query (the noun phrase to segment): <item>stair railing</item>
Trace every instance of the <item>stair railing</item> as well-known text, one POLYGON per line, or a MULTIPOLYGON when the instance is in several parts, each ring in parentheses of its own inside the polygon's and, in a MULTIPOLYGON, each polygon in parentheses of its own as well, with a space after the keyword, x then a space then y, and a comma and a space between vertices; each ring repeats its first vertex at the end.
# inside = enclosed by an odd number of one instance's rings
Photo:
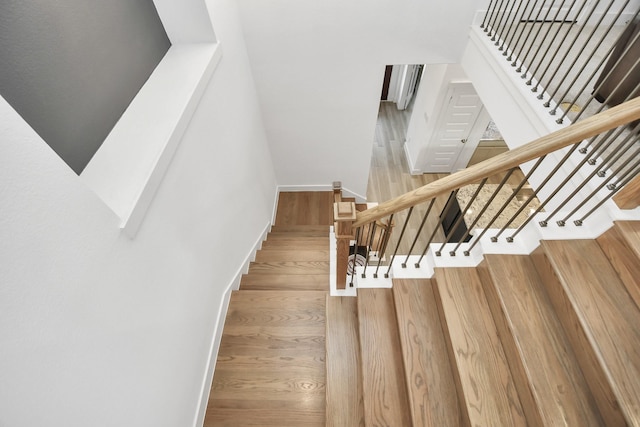
POLYGON ((552 115, 558 115, 557 122, 562 123, 567 117, 574 122, 586 114, 596 113, 640 95, 640 7, 631 4, 630 0, 621 1, 611 0, 492 0, 480 27, 516 73, 521 75, 523 83, 529 86, 552 115), (593 104, 594 99, 601 105, 593 104))
POLYGON ((336 280, 338 290, 354 284, 355 272, 349 269, 349 258, 355 262, 359 247, 365 247, 361 278, 377 274, 381 267, 388 278, 395 259, 403 252, 402 268, 406 268, 411 254, 420 255, 413 264, 417 269, 430 249, 436 257, 445 252, 454 257, 461 247, 466 257, 486 233, 493 232, 491 242, 498 242, 506 232, 505 242, 513 242, 521 231, 534 219, 544 228, 554 219, 558 227, 580 227, 605 203, 627 185, 622 195, 627 209, 640 199, 640 117, 640 96, 613 107, 517 148, 501 154, 359 213, 353 203, 345 203, 338 198, 334 206, 335 226, 338 246, 336 280), (400 233, 390 234, 390 224, 399 219, 403 222, 400 233), (370 254, 371 250, 376 252, 374 271, 370 254), (382 226, 387 229, 376 237, 376 230, 382 226), (528 171, 520 178, 515 178, 521 171, 528 171), (410 247, 407 251, 400 251, 400 246, 410 247), (535 182, 534 188, 529 187, 529 182, 535 182), (390 255, 386 250, 390 248, 394 249, 390 255))

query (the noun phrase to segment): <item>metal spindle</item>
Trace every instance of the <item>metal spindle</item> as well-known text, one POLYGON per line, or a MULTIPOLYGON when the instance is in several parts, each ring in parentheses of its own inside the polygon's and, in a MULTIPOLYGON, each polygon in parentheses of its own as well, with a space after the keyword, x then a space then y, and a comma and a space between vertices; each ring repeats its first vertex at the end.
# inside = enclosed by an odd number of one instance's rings
POLYGON ((573 222, 577 226, 581 226, 585 220, 607 201, 611 198, 621 189, 625 186, 640 173, 640 167, 638 167, 634 170, 627 174, 627 175, 619 184, 614 186, 616 187, 610 190, 612 191, 607 195, 599 202, 589 211, 581 218, 573 222))
POLYGON ((433 207, 436 199, 434 197, 431 201, 418 229, 416 235, 408 252, 405 261, 401 265, 402 268, 406 268, 409 258, 419 238, 420 234, 433 207))
POLYGON ((487 12, 482 23, 482 25, 480 25, 480 28, 484 28, 485 33, 489 31, 489 24, 491 21, 491 19, 496 10, 496 6, 498 5, 498 0, 492 1, 494 0, 491 0, 487 9, 487 12), (493 10, 491 10, 491 6, 493 3, 493 10))
MULTIPOLYGON (((470 208, 484 186, 488 178, 484 178, 478 186, 476 190, 462 212, 457 219, 449 232, 445 238, 445 240, 439 250, 435 252, 436 256, 440 256, 442 251, 447 243, 451 240, 453 234, 457 228, 464 219, 464 217, 467 213, 470 208)), ((451 251, 449 256, 455 256, 455 251, 451 251)))
POLYGON ((500 16, 500 10, 502 10, 502 6, 505 0, 501 0, 500 3, 499 7, 497 8, 498 12, 496 14, 493 24, 491 25, 491 29, 489 32, 488 36, 491 37, 491 41, 495 41, 495 38, 497 33, 497 29, 498 25, 496 25, 500 16), (491 34, 491 31, 493 31, 493 34, 491 34))
MULTIPOLYGON (((502 13, 502 14, 499 19, 495 25, 494 33, 492 38, 490 40, 496 42, 495 45, 498 46, 499 44, 499 37, 497 42, 496 41, 496 37, 499 36, 499 29, 501 24, 505 17, 506 13, 502 13)), ((502 10, 503 1, 501 1, 500 5, 499 10, 502 10)))
MULTIPOLYGON (((563 220, 559 221, 564 223, 595 196, 595 195, 606 186, 612 192, 618 189, 617 184, 608 184, 613 178, 621 173, 623 169, 629 165, 629 162, 626 163, 620 166, 608 179, 603 182, 584 200, 569 213, 563 220)), ((631 173, 636 170, 640 165, 640 158, 625 172, 621 175, 626 179, 631 175, 636 175, 631 173)), ((579 220, 578 219, 580 226, 584 219, 590 215, 594 209, 592 209, 589 213, 579 220)), ((637 157, 640 153, 640 149, 637 149, 634 153, 634 157, 637 157)), ((595 210, 605 202, 601 200, 595 207, 595 210)), ((605 197, 605 201, 609 198, 605 197)), ((574 224, 579 225, 575 221, 574 224)))
MULTIPOLYGON (((509 16, 513 16, 513 19, 508 20, 509 22, 509 27, 506 32, 503 38, 503 43, 499 48, 500 52, 504 50, 503 56, 507 56, 509 48, 505 49, 505 45, 511 31, 518 21, 517 17, 520 12, 521 6, 525 3, 522 1, 515 1, 512 3, 512 7, 509 13, 509 16), (512 13, 517 2, 518 6, 515 12, 516 13, 512 13)), ((512 41, 516 31, 511 34, 511 38, 510 42, 512 41)), ((506 22, 505 25, 506 28, 506 22)))
POLYGON ((363 269, 362 278, 366 278, 366 271, 368 267, 369 263, 370 249, 373 243, 373 241, 375 236, 375 232, 376 224, 374 220, 373 222, 369 223, 368 237, 365 241, 366 243, 365 260, 365 264, 363 269))
POLYGON ((356 264, 359 238, 360 238, 361 227, 358 227, 356 230, 354 247, 353 260, 353 268, 351 272, 350 285, 350 287, 353 287, 354 283, 354 279, 356 274, 356 264))
MULTIPOLYGON (((516 54, 514 59, 511 65, 516 67, 517 63, 517 58, 519 58, 526 47, 527 41, 531 33, 531 28, 527 33, 527 34, 522 44, 518 53, 516 54)), ((521 35, 523 34, 526 28, 527 23, 532 22, 532 17, 538 3, 538 0, 536 1, 529 13, 527 18, 524 23, 523 28, 521 35)), ((520 36, 517 41, 514 47, 514 54, 521 37, 520 36)), ((517 73, 521 72, 521 64, 516 70, 517 73)), ((542 9, 542 6, 536 15, 536 20, 539 15, 542 9)))
MULTIPOLYGON (((607 169, 611 165, 618 161, 625 153, 626 149, 630 148, 634 142, 629 135, 617 150, 608 155, 600 166, 590 173, 572 192, 563 202, 559 204, 553 212, 548 215, 544 222, 547 223, 571 200, 586 186, 588 182, 602 170, 607 169)), ((564 179, 562 183, 559 185, 558 190, 568 183, 570 179, 574 176, 584 163, 583 159, 568 177, 564 179)), ((557 192, 548 198, 554 197, 557 192)), ((565 224, 557 224, 562 226, 565 224)))
POLYGON ((386 247, 389 237, 390 230, 394 215, 395 214, 391 214, 389 218, 387 227, 384 234, 383 239, 380 243, 378 253, 378 264, 374 273, 374 278, 378 278, 378 273, 380 266, 380 264, 386 250, 386 247))
MULTIPOLYGON (((522 71, 522 67, 525 63, 542 29, 544 21, 545 23, 552 9, 553 8, 549 7, 542 20, 527 50, 527 51, 521 61, 521 65, 517 71, 518 72, 522 71)), ((541 8, 535 21, 539 21, 539 16, 543 8, 541 8)), ((524 79, 526 78, 527 72, 525 71, 521 77, 524 79)), ((531 68, 528 65, 527 68, 531 68)), ((526 44, 526 39, 525 42, 526 44)))
MULTIPOLYGON (((558 18, 566 0, 562 0, 562 2, 559 7, 555 15, 552 20, 550 25, 547 26, 547 30, 542 38, 536 51, 532 58, 531 63, 532 65, 528 68, 532 70, 531 72, 531 77, 526 83, 527 85, 531 85, 534 77, 544 58, 544 56, 542 56, 539 62, 535 66, 533 65, 541 51, 543 46, 547 40, 550 33, 554 25, 554 24, 558 22, 558 18)), ((562 22, 559 22, 558 30, 562 26, 562 22)), ((547 45, 549 48, 551 45, 551 41, 547 45)), ((570 10, 573 5, 572 3, 569 9, 570 10)), ((573 0, 574 4, 576 0, 573 0)), ((533 90, 534 92, 537 90, 533 90)))
MULTIPOLYGON (((481 239, 484 235, 490 228, 517 194, 528 181, 529 179, 542 163, 546 157, 546 154, 538 159, 531 169, 521 181, 517 187, 513 191, 509 198, 505 200, 499 210, 496 212, 487 225, 476 239, 475 239, 467 250, 470 252, 481 239)), ((497 242, 497 238, 492 236, 491 241, 493 242, 497 242)))
MULTIPOLYGON (((586 109, 595 98, 595 94, 599 91, 615 69, 620 63, 623 57, 628 53, 630 49, 637 41, 640 36, 640 32, 634 36, 634 38, 631 43, 628 44, 625 49, 607 73, 602 79, 601 83, 596 86, 579 113, 575 117, 574 122, 578 120, 586 110, 586 109)), ((575 105, 579 97, 585 90, 595 75, 601 68, 617 44, 619 39, 617 39, 603 56, 598 66, 594 70, 590 76, 585 82, 574 99, 572 100, 571 105, 575 105)), ((639 8, 632 20, 628 23, 631 25, 635 19, 640 13, 640 10, 639 8)), ((569 107, 560 119, 563 119, 567 114, 570 109, 569 107)), ((598 111, 603 111, 605 103, 604 102, 598 111)), ((633 69, 637 63, 635 65, 630 69, 633 69)))
MULTIPOLYGON (((557 164, 537 188, 522 205, 512 217, 504 226, 494 238, 497 239, 529 204, 546 185, 557 172, 577 149, 581 143, 575 143, 572 147, 557 164)), ((513 242, 513 238, 517 235, 532 218, 536 214, 548 203, 551 198, 547 198, 525 222, 520 227, 513 235, 506 238, 507 242, 513 242)))
MULTIPOLYGON (((602 44, 609 33, 620 16, 629 1, 627 0, 624 5, 619 11, 616 17, 610 24, 607 29, 596 43, 596 48, 592 49, 591 53, 590 53, 580 69, 575 75, 574 77, 567 87, 565 91, 559 98, 559 100, 563 100, 567 95, 573 86, 584 71, 593 58, 596 52, 598 47, 602 44)), ((565 112, 560 118, 555 121, 560 124, 561 124, 564 118, 568 113, 573 105, 573 103, 567 107, 565 112)), ((595 34, 595 30, 598 28, 594 28, 592 35, 595 34)), ((583 49, 587 46, 588 42, 586 42, 583 49)), ((557 105, 554 110, 554 112, 557 108, 557 105)), ((581 51, 578 55, 579 55, 583 52, 581 51)), ((577 61, 578 57, 574 60, 577 61)))
MULTIPOLYGON (((517 167, 509 170, 505 175, 502 180, 496 188, 491 196, 485 204, 474 220, 469 226, 464 234, 456 246, 453 250, 454 254, 470 234, 474 226, 478 223, 495 198, 506 184, 508 180, 511 176, 518 168, 517 167)), ((465 251, 462 253, 466 256, 470 256, 470 249, 465 251)))
MULTIPOLYGON (((574 55, 574 59, 571 61, 571 65, 568 66, 567 70, 560 80, 556 88, 550 96, 549 101, 544 105, 546 106, 550 105, 551 100, 553 99, 576 63, 580 56, 587 46, 606 15, 613 4, 616 0, 611 0, 605 11, 603 12, 598 21, 591 31, 582 47, 579 49, 578 53, 574 55)), ((575 41, 577 41, 578 37, 587 26, 582 26, 580 31, 576 35, 575 41)), ((557 105, 549 114, 555 115, 557 109, 557 105)), ((566 56, 564 57, 561 63, 564 63, 566 56)), ((554 74, 553 78, 559 69, 559 67, 554 74)))
MULTIPOLYGON (((568 37, 570 33, 572 28, 577 24, 576 20, 572 20, 570 24, 563 35, 561 40, 558 45, 559 47, 553 53, 540 77, 537 79, 538 83, 537 82, 536 86, 531 90, 535 92, 550 69, 553 62, 557 56, 560 51, 560 47, 564 46, 565 42, 568 37)), ((582 10, 587 6, 587 0, 585 0, 581 5, 577 13, 578 17, 582 12, 582 10)), ((554 36, 554 40, 558 35, 563 26, 559 26, 554 36)), ((550 43, 545 52, 544 57, 547 56, 552 46, 550 43)), ((566 51, 566 52, 562 61, 560 62, 562 63, 568 54, 572 46, 566 51)), ((538 99, 542 100, 544 96, 544 92, 539 94, 538 99)), ((570 8, 565 16, 565 22, 571 12, 570 8)), ((547 85, 553 80, 550 78, 547 85)), ((547 105, 544 106, 548 107, 547 105)))
MULTIPOLYGON (((445 208, 441 215, 439 220, 434 229, 418 261, 415 265, 416 268, 419 268, 422 260, 426 254, 430 245, 433 241, 434 237, 441 226, 444 219, 453 205, 448 203, 445 208)), ((454 190, 450 195, 450 199, 455 199, 459 190, 454 190)))
MULTIPOLYGON (((618 127, 620 128, 608 130, 604 138, 596 144, 594 146, 590 154, 586 158, 587 162, 591 165, 595 165, 597 163, 597 159, 601 157, 611 146, 624 131, 624 127, 618 127)), ((580 166, 585 163, 580 162, 580 166)))
POLYGON ((387 270, 384 276, 386 278, 388 278, 394 261, 396 256, 407 226, 410 218, 414 208, 413 205, 409 210, 405 221, 399 237, 397 243, 397 244, 387 270))

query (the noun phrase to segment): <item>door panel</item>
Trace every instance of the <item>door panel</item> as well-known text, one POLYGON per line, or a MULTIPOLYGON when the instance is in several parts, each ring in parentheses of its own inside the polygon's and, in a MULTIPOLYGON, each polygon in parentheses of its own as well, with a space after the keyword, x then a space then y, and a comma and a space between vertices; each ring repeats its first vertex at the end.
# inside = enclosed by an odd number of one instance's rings
POLYGON ((436 129, 431 140, 428 145, 426 164, 424 172, 435 173, 448 173, 453 171, 483 107, 479 97, 469 82, 462 83, 452 82, 447 92, 446 103, 442 109, 442 113, 437 120, 436 129))

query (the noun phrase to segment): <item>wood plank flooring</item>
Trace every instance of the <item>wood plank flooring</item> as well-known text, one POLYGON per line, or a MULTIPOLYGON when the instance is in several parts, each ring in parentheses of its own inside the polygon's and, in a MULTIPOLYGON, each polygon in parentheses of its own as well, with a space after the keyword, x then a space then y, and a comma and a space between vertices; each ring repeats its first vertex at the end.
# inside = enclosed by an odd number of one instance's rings
POLYGON ((359 342, 357 307, 357 299, 352 297, 331 297, 327 296, 327 327, 326 340, 327 354, 326 358, 327 374, 327 395, 326 422, 328 427, 341 427, 345 426, 360 427, 365 427, 364 419, 362 370, 361 352, 359 342))
POLYGON ((325 225, 330 226, 333 222, 333 192, 281 192, 279 195, 277 211, 275 223, 275 227, 286 226, 309 225, 325 225))
POLYGON ((329 227, 333 196, 331 192, 317 193, 281 193, 278 206, 278 220, 241 281, 240 291, 233 291, 227 314, 207 409, 204 426, 301 426, 318 427, 325 426, 326 370, 325 366, 326 300, 329 287, 329 227))
POLYGON ((452 371, 447 352, 446 342, 438 316, 438 310, 433 290, 433 281, 426 279, 393 279, 393 292, 401 345, 412 420, 412 426, 448 427, 460 426, 462 421, 452 371))
POLYGON ((548 273, 545 282, 559 317, 567 331, 574 331, 568 335, 576 352, 583 371, 600 407, 600 411, 607 425, 640 425, 640 350, 638 346, 640 339, 640 311, 628 294, 623 284, 595 240, 574 240, 570 241, 543 241, 541 246, 545 256, 537 256, 538 269, 553 270, 553 275, 548 273))
POLYGON ((325 305, 326 291, 235 291, 232 297, 221 344, 204 426, 324 426, 325 375, 324 371, 325 339, 325 305))
POLYGON ((555 314, 534 264, 528 256, 485 255, 485 261, 480 270, 484 290, 501 338, 527 418, 534 425, 553 425, 560 420, 571 426, 603 426, 594 398, 590 392, 561 324, 555 314))
POLYGON ((365 425, 370 426, 410 426, 411 422, 404 378, 397 325, 395 319, 393 297, 391 289, 359 289, 358 294, 358 311, 363 368, 363 390, 365 425))
POLYGON ((461 406, 466 425, 493 426, 527 426, 521 403, 516 391, 510 369, 482 288, 481 280, 474 268, 436 268, 435 276, 437 284, 435 288, 439 307, 439 311, 446 337, 461 406))

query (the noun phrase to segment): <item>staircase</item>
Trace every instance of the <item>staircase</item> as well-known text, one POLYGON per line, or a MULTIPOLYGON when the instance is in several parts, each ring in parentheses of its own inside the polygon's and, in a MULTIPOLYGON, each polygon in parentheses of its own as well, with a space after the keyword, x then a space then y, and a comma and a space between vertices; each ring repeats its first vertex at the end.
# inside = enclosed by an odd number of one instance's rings
POLYGON ((226 319, 207 411, 204 426, 325 426, 325 326, 326 298, 329 287, 329 225, 275 225, 241 281, 240 289, 232 293, 226 319))
POLYGON ((332 297, 327 300, 327 393, 326 426, 525 426, 640 426, 640 222, 622 221, 596 240, 546 241, 531 255, 485 255, 483 262, 476 268, 439 268, 432 279, 393 280, 393 289, 358 289, 358 298, 332 297))

